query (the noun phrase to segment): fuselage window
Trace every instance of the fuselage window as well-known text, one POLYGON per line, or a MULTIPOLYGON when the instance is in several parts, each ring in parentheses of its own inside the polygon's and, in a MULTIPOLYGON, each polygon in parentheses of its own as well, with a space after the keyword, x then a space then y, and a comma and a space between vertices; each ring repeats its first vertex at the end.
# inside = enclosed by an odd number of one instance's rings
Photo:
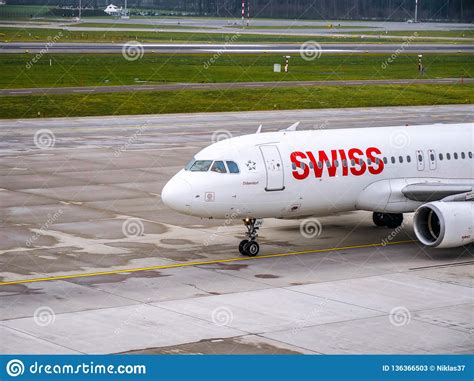
POLYGON ((403 163, 403 157, 401 156, 399 156, 399 162, 402 163, 403 163))
POLYGON ((297 167, 295 163, 292 163, 292 169, 295 170, 296 170, 297 167))
POLYGON ((322 161, 318 161, 317 164, 317 165, 320 170, 323 166, 322 161))
POLYGON ((430 156, 430 160, 433 161, 435 160, 435 157, 433 153, 431 153, 430 156))
POLYGON ((239 173, 239 168, 237 164, 233 161, 226 161, 227 167, 229 171, 229 173, 235 173, 233 174, 239 173))
POLYGON ((334 166, 337 167, 339 166, 339 164, 338 160, 335 160, 334 162, 334 166))
POLYGON ((385 165, 386 164, 388 163, 387 157, 383 157, 383 161, 385 165))
POLYGON ((464 152, 461 152, 461 158, 464 159, 466 158, 464 157, 466 157, 464 152))
POLYGON ((351 166, 355 166, 355 159, 351 159, 351 166))
POLYGON ((439 159, 442 160, 443 160, 443 155, 441 152, 439 155, 439 159))
POLYGON ((471 151, 469 151, 468 154, 469 158, 472 159, 473 155, 471 151))
POLYGON ((406 158, 406 159, 409 164, 411 162, 411 158, 408 154, 406 158))
POLYGON ((195 172, 207 172, 211 166, 213 162, 212 160, 197 160, 191 165, 189 170, 195 172))
POLYGON ((370 158, 367 159, 367 164, 370 165, 372 164, 372 162, 370 158))
POLYGON ((394 156, 392 156, 391 159, 391 163, 394 164, 395 164, 396 161, 394 156))
POLYGON ((211 171, 219 173, 227 173, 227 171, 226 169, 223 161, 215 161, 211 168, 211 171))
POLYGON ((309 166, 312 170, 314 167, 313 166, 313 162, 311 162, 310 161, 309 166))
POLYGON ((458 159, 458 155, 456 151, 453 155, 455 157, 453 158, 457 160, 458 159))
POLYGON ((347 167, 347 160, 345 159, 342 160, 342 165, 343 167, 347 167))
POLYGON ((451 157, 450 153, 447 153, 446 156, 447 160, 450 160, 451 158, 451 157))
POLYGON ((421 162, 423 161, 423 159, 422 155, 418 155, 418 161, 421 162))
POLYGON ((330 168, 331 166, 331 164, 329 160, 325 161, 325 164, 327 168, 330 168))

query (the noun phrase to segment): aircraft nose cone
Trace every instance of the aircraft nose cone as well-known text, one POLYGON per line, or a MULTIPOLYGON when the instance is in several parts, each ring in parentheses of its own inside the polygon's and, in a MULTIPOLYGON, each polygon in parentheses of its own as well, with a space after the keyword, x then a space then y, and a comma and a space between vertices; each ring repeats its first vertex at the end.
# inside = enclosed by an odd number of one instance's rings
POLYGON ((191 205, 192 189, 191 184, 185 180, 181 178, 175 176, 166 184, 161 193, 161 198, 164 204, 170 208, 176 211, 183 213, 189 213, 191 205))

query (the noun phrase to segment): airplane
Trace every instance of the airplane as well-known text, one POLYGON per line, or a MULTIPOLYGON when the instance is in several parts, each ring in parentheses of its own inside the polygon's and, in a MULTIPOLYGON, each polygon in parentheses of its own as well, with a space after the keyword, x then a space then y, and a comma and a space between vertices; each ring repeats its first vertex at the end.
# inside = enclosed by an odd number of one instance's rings
POLYGON ((463 246, 473 242, 474 208, 474 123, 307 130, 297 130, 298 122, 286 129, 274 132, 261 132, 261 125, 256 133, 222 140, 203 149, 163 187, 161 197, 164 204, 178 213, 212 219, 242 219, 247 229, 246 237, 239 245, 240 254, 253 257, 259 253, 258 232, 264 218, 293 219, 330 215, 335 213, 359 210, 372 211, 374 225, 394 229, 403 224, 403 214, 415 212, 413 223, 416 236, 421 243, 429 247, 447 248, 463 246))

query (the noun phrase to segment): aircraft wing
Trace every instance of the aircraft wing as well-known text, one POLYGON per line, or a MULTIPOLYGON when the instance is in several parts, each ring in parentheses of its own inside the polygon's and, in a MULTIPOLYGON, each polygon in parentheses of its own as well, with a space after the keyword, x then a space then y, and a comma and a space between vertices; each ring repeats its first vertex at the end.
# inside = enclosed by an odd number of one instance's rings
POLYGON ((360 193, 356 206, 358 209, 381 212, 392 213, 403 213, 412 212, 418 208, 421 203, 426 203, 436 201, 470 201, 474 192, 474 180, 468 179, 463 181, 451 179, 423 180, 410 178, 388 179, 375 182, 371 184, 360 193))
POLYGON ((474 183, 459 184, 455 184, 447 182, 425 182, 423 183, 416 183, 405 186, 401 191, 405 197, 411 200, 421 202, 428 202, 440 200, 450 196, 465 194, 473 191, 474 187, 474 183))

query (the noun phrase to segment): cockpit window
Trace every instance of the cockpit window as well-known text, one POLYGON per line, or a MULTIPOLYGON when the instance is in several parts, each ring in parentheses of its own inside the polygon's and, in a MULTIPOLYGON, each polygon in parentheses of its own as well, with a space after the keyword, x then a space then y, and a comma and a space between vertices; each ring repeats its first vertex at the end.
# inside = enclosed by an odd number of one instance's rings
POLYGON ((226 163, 230 173, 239 173, 239 168, 237 164, 235 162, 231 161, 226 161, 226 163))
POLYGON ((196 161, 194 158, 184 167, 186 168, 183 168, 187 171, 191 170, 190 169, 196 161))
POLYGON ((225 161, 224 165, 224 161, 202 160, 197 160, 194 158, 183 168, 187 171, 198 172, 204 172, 211 171, 219 173, 227 173, 227 172, 235 174, 240 172, 237 164, 233 161, 225 161))
POLYGON ((189 170, 195 172, 207 172, 209 169, 213 161, 211 160, 197 160, 190 166, 189 170))
POLYGON ((226 173, 227 171, 226 169, 223 161, 215 161, 211 168, 211 171, 221 173, 226 173))

